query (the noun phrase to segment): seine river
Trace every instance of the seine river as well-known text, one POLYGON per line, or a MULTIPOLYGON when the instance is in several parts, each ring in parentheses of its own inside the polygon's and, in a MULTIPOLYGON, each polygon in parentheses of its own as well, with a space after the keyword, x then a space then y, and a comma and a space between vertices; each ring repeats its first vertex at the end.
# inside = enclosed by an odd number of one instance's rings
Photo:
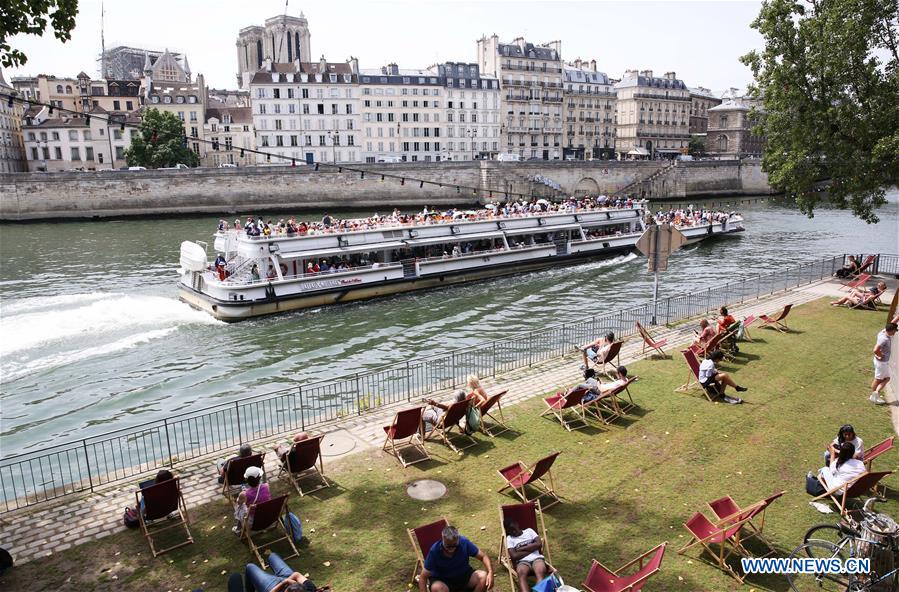
MULTIPOLYGON (((653 285, 644 260, 632 255, 442 289, 287 314, 235 324, 222 324, 176 300, 179 245, 182 240, 209 240, 218 218, 203 218, 44 223, 0 226, 0 455, 5 456, 125 427, 160 417, 282 388, 292 382, 317 380, 408 359, 422 352, 441 351, 647 301, 653 285)), ((860 222, 847 212, 821 208, 811 220, 779 200, 729 203, 744 213, 748 232, 695 245, 675 254, 662 280, 662 295, 686 292, 721 281, 844 252, 899 252, 899 192, 892 191, 876 226, 860 222)), ((311 219, 322 214, 291 212, 311 219)))

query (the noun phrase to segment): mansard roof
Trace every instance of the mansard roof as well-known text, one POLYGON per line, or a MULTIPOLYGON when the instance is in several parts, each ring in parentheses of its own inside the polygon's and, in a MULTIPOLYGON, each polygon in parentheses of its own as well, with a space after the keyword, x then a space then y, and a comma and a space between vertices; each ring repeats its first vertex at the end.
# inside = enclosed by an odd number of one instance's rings
POLYGON ((206 111, 206 117, 207 121, 214 118, 221 122, 223 121, 225 114, 230 115, 232 124, 253 124, 252 111, 250 107, 218 107, 216 108, 208 108, 206 111))
POLYGON ((533 43, 524 43, 524 49, 516 43, 510 44, 499 44, 498 49, 500 55, 510 57, 549 60, 559 60, 560 58, 556 51, 550 47, 534 45, 533 43))

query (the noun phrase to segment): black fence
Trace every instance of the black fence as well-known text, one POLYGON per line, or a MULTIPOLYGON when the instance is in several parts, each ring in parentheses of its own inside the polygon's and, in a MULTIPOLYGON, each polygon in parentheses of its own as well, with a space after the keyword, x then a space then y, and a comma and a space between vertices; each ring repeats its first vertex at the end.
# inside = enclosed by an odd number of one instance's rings
MULTIPOLYGON (((233 450, 238 444, 309 428, 350 416, 361 415, 383 406, 415 400, 432 393, 463 385, 468 375, 494 376, 565 355, 578 346, 610 330, 623 338, 635 333, 635 321, 648 326, 655 315, 659 323, 669 324, 717 310, 720 306, 736 304, 820 280, 833 274, 844 262, 843 254, 661 300, 656 307, 651 303, 555 325, 461 349, 315 383, 304 384, 228 404, 224 404, 0 460, 0 513, 103 486, 210 454, 233 450)), ((879 255, 871 271, 899 275, 899 255, 879 255)))

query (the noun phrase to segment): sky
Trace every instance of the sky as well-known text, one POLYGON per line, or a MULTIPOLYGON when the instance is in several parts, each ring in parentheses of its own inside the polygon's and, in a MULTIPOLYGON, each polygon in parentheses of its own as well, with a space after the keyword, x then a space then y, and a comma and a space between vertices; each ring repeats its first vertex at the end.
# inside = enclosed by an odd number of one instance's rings
MULTIPOLYGON (((563 60, 596 59, 600 70, 618 79, 626 69, 653 70, 656 76, 672 70, 689 86, 702 86, 720 92, 732 87, 743 89, 751 80, 751 72, 738 61, 740 56, 763 43, 759 34, 749 26, 759 11, 760 1, 652 1, 632 0, 625 2, 546 0, 541 1, 355 0, 306 1, 288 0, 287 13, 296 16, 302 11, 309 22, 312 55, 336 62, 358 56, 361 68, 376 68, 394 61, 402 68, 424 68, 443 61, 476 61, 476 39, 496 33, 504 43, 519 37, 538 44, 561 39, 563 60)), ((105 47, 121 45, 186 52, 193 73, 203 73, 209 87, 236 88, 237 61, 235 43, 239 30, 285 12, 285 0, 105 0, 105 47)), ((99 73, 101 0, 81 0, 72 40, 63 45, 48 32, 42 37, 20 35, 11 39, 12 46, 25 52, 29 62, 22 67, 3 71, 6 77, 46 74, 73 77, 82 70, 95 78, 99 73)))

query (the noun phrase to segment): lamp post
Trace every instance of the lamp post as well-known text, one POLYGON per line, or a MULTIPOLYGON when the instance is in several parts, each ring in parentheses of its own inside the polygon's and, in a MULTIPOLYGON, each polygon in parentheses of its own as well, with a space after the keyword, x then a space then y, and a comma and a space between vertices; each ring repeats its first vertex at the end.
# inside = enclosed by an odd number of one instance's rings
POLYGON ((328 135, 331 140, 332 150, 332 163, 336 165, 336 146, 339 142, 339 130, 328 130, 328 135))
POLYGON ((472 160, 475 160, 475 149, 476 151, 474 139, 476 136, 476 128, 469 128, 466 133, 471 142, 472 156, 472 160))

